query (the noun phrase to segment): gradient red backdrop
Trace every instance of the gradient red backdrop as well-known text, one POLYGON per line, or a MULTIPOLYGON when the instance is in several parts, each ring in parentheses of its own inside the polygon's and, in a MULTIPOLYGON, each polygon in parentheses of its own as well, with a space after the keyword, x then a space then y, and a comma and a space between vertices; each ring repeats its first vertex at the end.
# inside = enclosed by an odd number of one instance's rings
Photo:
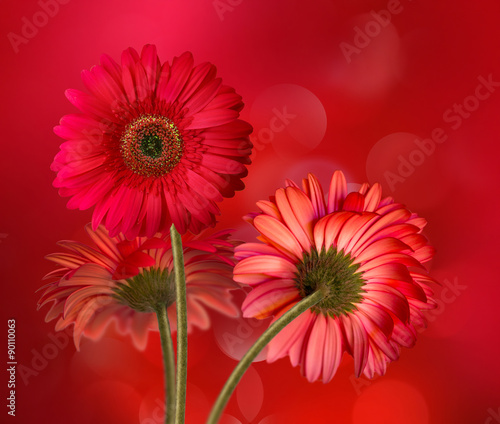
MULTIPOLYGON (((327 184, 332 171, 340 167, 352 183, 381 181, 384 190, 429 220, 427 235, 438 250, 431 268, 445 288, 436 291, 440 309, 428 314, 430 324, 413 349, 403 349, 400 360, 390 365, 386 377, 354 380, 352 360, 346 357, 333 382, 309 384, 285 358, 273 364, 255 362, 227 407, 224 423, 277 423, 490 424, 500 422, 500 338, 498 258, 500 64, 500 4, 497 0, 471 1, 392 0, 372 1, 158 0, 132 1, 32 0, 19 2, 4 0, 0 20, 2 105, 0 246, 2 285, 2 368, 7 366, 7 319, 16 319, 17 362, 16 417, 10 417, 3 405, 1 422, 36 423, 161 423, 162 375, 159 336, 153 335, 145 353, 135 351, 129 339, 110 333, 100 342, 85 341, 79 354, 63 332, 57 336, 36 306, 41 277, 53 268, 43 257, 55 250, 58 239, 84 239, 83 225, 90 220, 90 211, 69 211, 51 184, 55 175, 48 169, 61 141, 51 131, 62 115, 76 111, 64 97, 65 88, 84 88, 78 73, 96 63, 104 51, 118 60, 122 49, 155 43, 163 61, 190 49, 197 63, 209 61, 217 65, 219 75, 242 95, 246 105, 241 116, 253 124, 255 148, 244 191, 223 202, 219 228, 234 227, 239 237, 248 241, 255 235, 240 218, 290 178, 298 180, 313 171, 327 184)), ((212 312, 213 328, 192 333, 189 340, 187 423, 202 423, 237 358, 265 325, 260 322, 229 321, 212 312)), ((4 371, 0 380, 2 399, 6 405, 8 374, 4 371)))

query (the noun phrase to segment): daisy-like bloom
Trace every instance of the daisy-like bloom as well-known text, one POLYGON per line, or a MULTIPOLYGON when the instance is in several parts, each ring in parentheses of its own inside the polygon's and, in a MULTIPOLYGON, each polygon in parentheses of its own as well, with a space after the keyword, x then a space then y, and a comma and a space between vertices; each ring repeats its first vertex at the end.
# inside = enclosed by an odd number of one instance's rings
POLYGON ((331 381, 339 366, 344 351, 353 356, 356 376, 364 374, 371 379, 375 373, 383 375, 389 362, 399 359, 400 347, 412 347, 416 340, 417 328, 427 325, 422 311, 433 308, 436 304, 429 284, 434 282, 422 264, 430 260, 434 251, 422 233, 426 221, 389 197, 382 198, 379 183, 372 186, 365 184, 356 192, 348 193, 344 175, 337 170, 332 177, 327 201, 316 177, 310 174, 300 189, 294 182, 287 181, 287 187, 279 189, 270 200, 256 203, 263 212, 246 217, 260 233, 260 243, 247 243, 237 247, 235 257, 240 260, 234 270, 235 280, 252 287, 242 306, 243 316, 261 318, 273 316, 275 321, 300 300, 317 291, 323 294, 322 300, 295 319, 269 343, 267 360, 271 362, 288 355, 293 366, 301 365, 302 371, 309 381, 321 379, 325 382, 331 381))
POLYGON ((233 89, 222 84, 214 65, 207 63, 194 66, 192 54, 187 52, 173 59, 172 63, 161 63, 154 45, 145 45, 140 56, 132 47, 123 51, 120 65, 107 55, 101 56, 101 64, 82 72, 82 79, 90 94, 74 89, 66 90, 66 97, 82 112, 64 116, 53 131, 65 140, 52 165, 57 174, 54 185, 62 196, 70 196, 68 208, 84 210, 94 206, 92 221, 93 229, 102 222, 113 237, 122 232, 129 239, 139 236, 151 237, 158 232, 167 232, 173 222, 181 235, 187 231, 198 233, 204 228, 215 225, 215 216, 220 214, 217 203, 245 187, 241 180, 247 173, 246 164, 250 164, 251 144, 248 137, 252 130, 251 126, 238 118, 243 105, 241 98, 233 89))
MULTIPOLYGON (((39 302, 39 308, 47 304, 52 304, 46 316, 46 322, 58 318, 55 328, 57 332, 74 324, 74 342, 78 350, 82 336, 97 340, 102 336, 109 324, 115 322, 119 334, 130 334, 134 344, 140 350, 145 349, 149 330, 159 331, 155 313, 162 304, 166 304, 172 332, 176 330, 175 287, 172 250, 169 236, 159 236, 150 238, 140 237, 130 241, 122 235, 111 237, 102 225, 95 232, 90 225, 85 228, 93 241, 93 246, 74 241, 62 241, 57 243, 69 252, 51 254, 46 257, 60 267, 44 277, 52 282, 47 284, 39 302)), ((187 234, 182 237, 184 253, 187 302, 188 332, 195 326, 206 330, 211 323, 205 307, 210 307, 227 316, 239 316, 238 308, 232 303, 230 291, 238 287, 232 279, 234 243, 228 240, 230 234, 227 230, 209 235, 205 231, 198 235, 187 234)))

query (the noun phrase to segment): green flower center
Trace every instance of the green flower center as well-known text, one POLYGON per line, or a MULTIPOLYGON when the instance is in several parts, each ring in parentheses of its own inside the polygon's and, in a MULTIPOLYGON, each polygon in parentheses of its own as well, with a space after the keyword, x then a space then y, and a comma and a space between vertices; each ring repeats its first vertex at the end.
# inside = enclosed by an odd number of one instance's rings
POLYGON ((324 294, 324 298, 310 310, 333 317, 349 313, 356 309, 356 304, 362 300, 362 287, 364 283, 362 273, 356 272, 359 267, 358 263, 354 265, 349 253, 345 255, 343 251, 337 252, 336 248, 332 247, 327 251, 323 248, 320 253, 315 249, 309 254, 305 252, 302 262, 298 263, 295 281, 301 297, 303 298, 319 290, 324 294))
POLYGON ((141 142, 141 149, 144 155, 148 156, 152 158, 157 158, 161 156, 163 148, 162 144, 162 140, 155 134, 149 134, 145 135, 141 142))
POLYGON ((171 171, 180 161, 183 155, 184 149, 184 143, 181 135, 175 124, 166 117, 157 115, 142 115, 131 122, 126 126, 120 140, 120 151, 126 167, 135 173, 147 177, 153 176, 158 177, 164 175, 171 171))
POLYGON ((119 283, 114 289, 116 299, 120 302, 139 312, 157 312, 164 304, 168 307, 175 302, 175 281, 173 273, 169 273, 167 269, 162 270, 152 268, 126 280, 126 283, 119 283))

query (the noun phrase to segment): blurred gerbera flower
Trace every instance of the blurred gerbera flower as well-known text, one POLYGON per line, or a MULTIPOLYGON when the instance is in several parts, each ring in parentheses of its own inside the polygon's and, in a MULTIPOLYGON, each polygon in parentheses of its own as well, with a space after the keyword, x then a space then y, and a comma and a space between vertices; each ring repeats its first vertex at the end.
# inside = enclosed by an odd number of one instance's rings
POLYGON ((287 187, 279 189, 270 200, 256 203, 263 212, 246 217, 260 233, 260 243, 247 243, 236 247, 235 257, 240 260, 234 270, 234 280, 252 287, 242 306, 243 316, 261 318, 275 316, 274 321, 303 298, 317 291, 323 292, 323 299, 294 320, 269 343, 267 360, 271 362, 288 355, 293 365, 301 365, 302 371, 309 381, 320 379, 327 383, 334 377, 344 352, 353 356, 356 377, 363 373, 371 379, 375 374, 384 375, 388 363, 399 358, 400 347, 412 347, 416 340, 416 328, 427 325, 422 311, 436 307, 429 284, 434 282, 422 264, 430 260, 433 255, 433 249, 421 232, 427 222, 389 197, 382 199, 380 186, 363 184, 358 192, 348 193, 344 175, 337 170, 332 177, 327 202, 316 177, 310 174, 300 189, 294 182, 287 181, 287 187))
MULTIPOLYGON (((102 336, 108 325, 114 322, 119 333, 130 334, 135 346, 141 350, 145 348, 149 330, 159 331, 155 313, 160 303, 166 304, 172 332, 176 330, 175 293, 172 250, 169 236, 143 237, 129 241, 122 235, 111 237, 102 225, 95 232, 89 224, 85 227, 93 241, 94 247, 75 241, 62 241, 57 244, 70 252, 50 254, 46 257, 61 267, 44 276, 52 282, 47 284, 39 302, 39 308, 51 302, 51 307, 46 316, 46 322, 58 318, 55 328, 57 332, 74 323, 74 342, 78 350, 82 335, 95 340, 102 336)), ((187 234, 182 237, 184 253, 187 301, 188 332, 195 326, 206 330, 211 322, 205 306, 215 309, 226 316, 238 316, 238 308, 232 303, 230 290, 237 287, 232 278, 234 244, 228 240, 230 232, 224 231, 209 235, 206 230, 198 235, 187 234)))
POLYGON ((238 118, 243 105, 241 98, 233 89, 222 84, 214 65, 207 63, 194 66, 192 54, 187 52, 169 62, 161 63, 154 45, 145 45, 140 56, 132 47, 122 52, 121 65, 106 55, 101 56, 101 64, 82 72, 82 79, 90 94, 77 90, 66 90, 66 97, 82 112, 64 116, 53 131, 65 140, 52 165, 52 169, 58 173, 54 183, 62 196, 71 196, 67 207, 85 210, 95 205, 91 222, 94 229, 102 222, 113 237, 122 232, 129 239, 139 236, 152 236, 158 232, 167 232, 172 222, 181 234, 189 230, 195 233, 215 224, 215 216, 220 213, 216 203, 245 187, 240 179, 246 175, 252 146, 248 137, 252 129, 250 125, 238 118))

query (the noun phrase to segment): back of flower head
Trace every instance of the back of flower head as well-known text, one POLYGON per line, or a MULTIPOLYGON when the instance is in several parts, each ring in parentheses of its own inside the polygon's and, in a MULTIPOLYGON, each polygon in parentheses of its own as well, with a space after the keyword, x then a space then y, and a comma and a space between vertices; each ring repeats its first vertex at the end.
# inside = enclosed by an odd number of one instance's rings
MULTIPOLYGON (((59 267, 45 276, 48 282, 39 302, 39 307, 50 304, 45 321, 57 320, 55 328, 57 332, 73 324, 74 342, 78 350, 83 336, 94 340, 102 337, 107 327, 114 322, 119 333, 130 335, 135 346, 141 351, 146 347, 149 331, 158 331, 155 313, 158 305, 166 304, 172 332, 176 330, 175 293, 173 278, 173 258, 170 236, 158 234, 154 237, 138 237, 130 241, 121 234, 112 238, 104 227, 100 225, 95 232, 89 223, 85 228, 93 242, 88 244, 74 241, 62 241, 57 244, 67 252, 50 254, 46 257, 59 267)), ((234 242, 230 238, 230 231, 218 231, 205 230, 197 235, 187 233, 182 237, 185 265, 188 324, 189 332, 195 327, 206 330, 210 325, 210 320, 205 308, 212 308, 225 315, 233 317, 240 313, 233 303, 230 291, 238 287, 232 280, 234 242)))
POLYGON ((389 197, 383 198, 380 185, 363 184, 357 192, 347 192, 347 185, 343 172, 337 171, 332 176, 326 199, 320 182, 310 173, 300 186, 288 180, 286 187, 278 189, 270 200, 256 203, 262 212, 249 214, 246 218, 259 232, 259 243, 247 243, 236 247, 235 257, 240 260, 233 271, 235 280, 252 288, 242 306, 243 316, 261 318, 274 317, 273 323, 305 299, 320 291, 319 301, 296 318, 274 337, 269 344, 267 359, 269 363, 288 355, 293 366, 300 365, 303 373, 310 382, 320 379, 327 383, 335 375, 344 353, 353 356, 356 377, 363 373, 371 379, 375 374, 384 375, 388 363, 398 359, 401 347, 412 347, 416 341, 417 329, 427 324, 422 312, 436 307, 431 286, 435 281, 423 265, 432 258, 434 251, 422 233, 426 221, 389 197))

